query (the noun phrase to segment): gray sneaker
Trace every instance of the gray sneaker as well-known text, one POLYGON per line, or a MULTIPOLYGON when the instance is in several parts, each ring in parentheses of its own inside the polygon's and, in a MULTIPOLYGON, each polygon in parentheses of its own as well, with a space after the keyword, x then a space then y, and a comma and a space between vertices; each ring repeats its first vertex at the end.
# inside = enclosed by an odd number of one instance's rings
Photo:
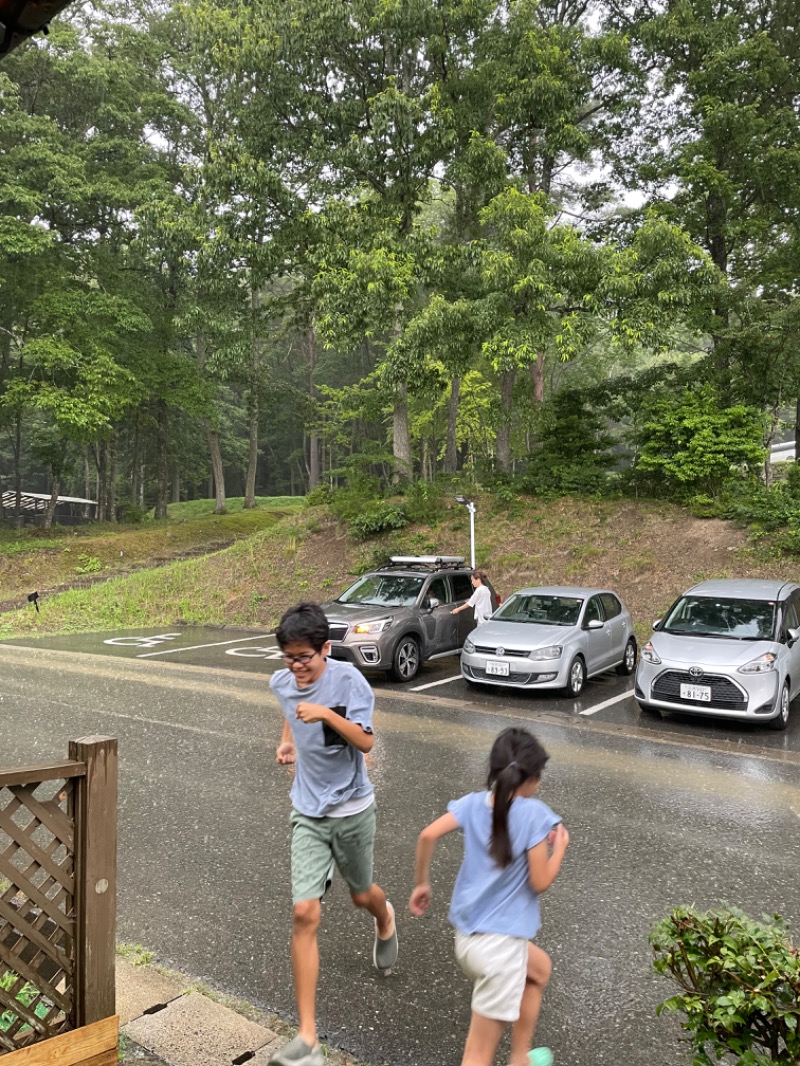
POLYGON ((375 968, 384 973, 388 973, 395 964, 398 956, 398 942, 395 911, 391 903, 387 899, 387 905, 395 919, 395 927, 391 935, 386 940, 379 938, 377 920, 375 920, 375 935, 373 957, 373 961, 375 968))
POLYGON ((296 1037, 272 1056, 269 1060, 268 1066, 325 1066, 325 1059, 320 1046, 312 1047, 300 1038, 296 1037))

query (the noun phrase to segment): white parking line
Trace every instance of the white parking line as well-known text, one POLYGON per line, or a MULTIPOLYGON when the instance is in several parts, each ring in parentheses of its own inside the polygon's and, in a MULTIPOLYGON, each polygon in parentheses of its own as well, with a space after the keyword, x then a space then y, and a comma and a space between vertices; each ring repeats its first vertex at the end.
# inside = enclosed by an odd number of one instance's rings
POLYGON ((578 713, 583 716, 588 716, 594 714, 603 709, 627 698, 633 693, 633 689, 625 691, 625 692, 589 708, 578 713))
POLYGON ((408 691, 416 692, 452 682, 452 681, 461 679, 461 674, 451 677, 412 688, 408 691))
POLYGON ((264 640, 263 636, 257 637, 238 638, 234 640, 211 643, 187 647, 175 647, 160 651, 143 654, 136 657, 144 658, 177 653, 217 646, 222 646, 256 640, 264 640))

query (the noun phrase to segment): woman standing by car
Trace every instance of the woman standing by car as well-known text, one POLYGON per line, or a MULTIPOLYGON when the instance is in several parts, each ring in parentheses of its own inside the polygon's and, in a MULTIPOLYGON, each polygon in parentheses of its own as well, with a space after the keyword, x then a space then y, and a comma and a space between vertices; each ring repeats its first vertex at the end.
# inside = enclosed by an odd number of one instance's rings
POLYGON ((450 613, 455 614, 470 607, 474 608, 474 616, 477 627, 489 620, 493 612, 492 593, 487 583, 488 579, 485 572, 477 570, 472 573, 471 578, 473 593, 465 603, 453 609, 450 613))

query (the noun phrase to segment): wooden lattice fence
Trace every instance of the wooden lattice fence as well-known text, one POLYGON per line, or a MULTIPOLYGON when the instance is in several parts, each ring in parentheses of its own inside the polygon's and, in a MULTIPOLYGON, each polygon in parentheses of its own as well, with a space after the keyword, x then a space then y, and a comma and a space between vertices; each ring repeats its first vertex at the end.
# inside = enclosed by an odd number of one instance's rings
POLYGON ((117 744, 112 738, 94 737, 70 743, 68 762, 0 771, 0 1055, 11 1066, 53 1062, 58 1044, 58 1062, 109 1066, 116 1061, 114 969, 116 866, 117 744), (68 1048, 83 1048, 72 1055, 68 1048))

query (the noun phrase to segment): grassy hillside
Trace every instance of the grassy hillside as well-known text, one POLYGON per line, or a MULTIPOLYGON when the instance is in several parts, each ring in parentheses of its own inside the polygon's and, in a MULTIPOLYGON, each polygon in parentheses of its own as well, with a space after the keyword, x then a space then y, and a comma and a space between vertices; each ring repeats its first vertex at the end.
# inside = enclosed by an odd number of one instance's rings
MULTIPOLYGON (((6 608, 0 616, 0 633, 7 636, 38 630, 44 633, 198 623, 272 628, 286 607, 301 598, 326 600, 387 554, 469 554, 469 526, 465 508, 447 505, 436 523, 356 544, 323 506, 302 508, 282 502, 279 506, 213 517, 210 506, 179 505, 166 524, 63 532, 49 539, 32 538, 0 539, 0 597, 6 608), (26 594, 36 588, 42 595, 39 616, 26 604, 26 594), (80 559, 98 560, 101 569, 85 574, 80 559), (6 593, 9 586, 17 588, 16 602, 6 593), (135 573, 119 573, 135 565, 135 573)), ((746 532, 724 521, 697 519, 681 508, 650 501, 591 501, 568 499, 546 502, 520 497, 510 502, 487 494, 479 498, 476 522, 477 560, 503 596, 527 584, 593 584, 616 589, 632 610, 641 637, 676 594, 694 581, 713 576, 772 577, 800 580, 800 559, 772 556, 767 548, 750 545, 746 532)))

